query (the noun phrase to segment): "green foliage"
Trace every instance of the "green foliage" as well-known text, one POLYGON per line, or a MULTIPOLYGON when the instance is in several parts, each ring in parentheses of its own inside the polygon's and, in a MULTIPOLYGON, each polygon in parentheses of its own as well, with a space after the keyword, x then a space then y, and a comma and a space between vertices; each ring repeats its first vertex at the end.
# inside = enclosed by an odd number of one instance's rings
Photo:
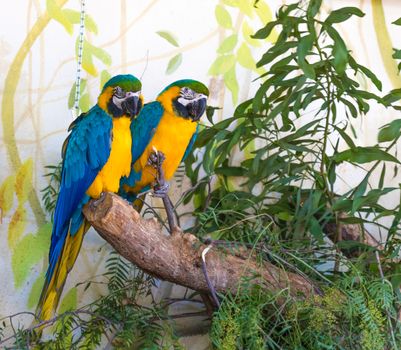
MULTIPOLYGON (((261 22, 270 21, 272 16, 269 6, 264 0, 259 2, 255 7, 252 0, 245 0, 243 1, 225 1, 221 4, 216 5, 215 14, 216 20, 219 26, 226 31, 228 35, 221 42, 217 50, 217 57, 210 67, 208 72, 209 76, 222 77, 226 88, 230 91, 233 103, 237 105, 239 92, 239 85, 237 79, 236 73, 238 65, 249 70, 257 71, 256 63, 251 51, 251 46, 259 46, 259 43, 251 38, 253 31, 248 21, 256 15, 260 18, 261 22), (233 19, 232 13, 237 12, 237 19, 233 19)), ((269 38, 265 40, 274 40, 273 35, 269 38)))
POLYGON ((42 194, 42 200, 44 204, 47 213, 51 214, 51 218, 53 221, 53 215, 57 199, 59 187, 61 181, 62 161, 57 165, 49 165, 45 167, 48 172, 44 176, 48 178, 48 185, 41 190, 42 194))
MULTIPOLYGON (((141 271, 114 252, 112 252, 106 264, 106 271, 101 277, 103 282, 107 287, 107 293, 102 297, 88 305, 76 309, 77 287, 71 289, 65 297, 59 310, 61 314, 46 325, 52 325, 52 338, 39 340, 33 337, 33 329, 17 329, 13 340, 15 348, 27 350, 30 339, 30 346, 40 349, 98 349, 101 344, 108 344, 114 349, 182 349, 171 325, 167 322, 168 318, 164 304, 155 302, 152 297, 151 290, 154 285, 154 280, 141 271), (145 299, 151 302, 144 303, 145 299)), ((88 289, 92 283, 99 283, 99 281, 86 281, 84 291, 88 289)))
MULTIPOLYGON (((360 10, 348 7, 334 11, 323 20, 318 18, 319 0, 303 6, 297 3, 280 8, 276 20, 269 22, 253 36, 259 39, 266 39, 275 28, 282 28, 275 44, 263 54, 257 65, 265 71, 259 78, 260 86, 254 97, 240 104, 233 116, 202 130, 195 146, 203 149, 197 162, 196 155, 187 159, 187 174, 191 179, 193 185, 200 184, 186 200, 195 197, 195 203, 199 203, 197 210, 199 221, 196 229, 201 235, 214 234, 217 228, 221 231, 246 216, 265 215, 280 234, 282 239, 308 238, 310 233, 317 239, 321 239, 326 225, 339 222, 339 215, 345 212, 354 215, 353 221, 362 225, 367 222, 379 224, 377 220, 382 215, 394 214, 399 208, 385 208, 378 202, 391 189, 380 187, 365 195, 371 175, 380 163, 387 161, 398 163, 391 151, 400 134, 398 125, 396 121, 383 128, 379 135, 379 141, 393 141, 388 147, 384 148, 379 144, 366 147, 357 146, 349 134, 351 119, 363 116, 369 111, 371 101, 390 107, 392 103, 373 93, 361 89, 355 76, 364 76, 377 88, 381 88, 380 80, 367 68, 357 63, 348 49, 338 51, 343 42, 334 25, 354 15, 363 16, 360 10), (354 190, 343 193, 335 192, 341 179, 337 177, 338 167, 344 163, 357 164, 372 163, 371 167, 360 168, 366 174, 354 190), (233 162, 232 157, 239 150, 244 155, 243 160, 233 162), (339 118, 340 110, 345 112, 347 118, 339 118), (224 204, 235 195, 235 203, 224 204), (248 146, 256 144, 255 150, 248 151, 248 146), (206 216, 212 211, 209 221, 205 225, 206 216), (360 213, 365 213, 365 219, 360 218, 360 213), (209 193, 211 181, 215 184, 209 193), (199 174, 207 175, 199 178, 199 174)), ((243 236, 234 237, 232 230, 226 230, 222 238, 242 240, 243 236)), ((314 245, 314 240, 307 240, 307 246, 314 245)), ((386 170, 383 166, 383 179, 386 170)))
POLYGON ((172 45, 176 47, 179 47, 178 41, 177 40, 172 33, 171 33, 167 31, 158 31, 157 34, 168 42, 172 45))
POLYGON ((11 260, 11 264, 14 277, 15 287, 19 289, 31 272, 30 268, 40 261, 48 250, 50 244, 51 228, 51 224, 47 223, 40 227, 35 234, 26 234, 16 245, 11 260))
MULTIPOLYGON (((182 53, 178 53, 172 57, 169 61, 167 65, 166 72, 167 75, 174 73, 180 66, 181 65, 183 56, 182 53)), ((157 34, 169 43, 175 47, 179 47, 179 44, 177 38, 171 33, 167 31, 158 31, 157 34)))
POLYGON ((0 187, 0 206, 1 214, 0 218, 1 218, 9 212, 12 208, 14 201, 14 188, 15 180, 16 180, 14 175, 9 175, 3 182, 0 187))
POLYGON ((166 74, 171 74, 176 71, 181 64, 182 62, 182 54, 180 53, 176 55, 170 60, 166 69, 166 74))
MULTIPOLYGON (((393 90, 383 97, 361 88, 360 79, 368 80, 373 89, 381 91, 383 85, 373 72, 356 61, 335 27, 353 16, 363 17, 363 13, 357 8, 347 7, 333 11, 326 16, 320 15, 321 0, 282 5, 275 18, 254 34, 253 39, 264 40, 277 30, 277 39, 255 64, 260 70, 259 87, 254 96, 237 107, 233 116, 203 128, 196 142, 199 152, 186 159, 186 171, 195 189, 186 196, 185 201, 194 200, 197 221, 191 231, 203 237, 247 243, 266 253, 262 258, 306 276, 323 288, 324 294, 303 302, 285 296, 265 295, 258 300, 247 286, 236 297, 225 297, 222 308, 215 314, 211 334, 215 348, 240 349, 367 349, 398 348, 400 343, 400 325, 396 318, 401 299, 397 290, 400 285, 399 270, 391 260, 399 254, 401 207, 386 206, 383 196, 400 188, 384 186, 389 166, 393 166, 395 177, 400 165, 394 148, 401 135, 398 119, 386 125, 378 133, 379 143, 363 147, 356 145, 352 121, 365 115, 373 102, 388 108, 400 109, 395 104, 401 97, 400 90, 393 90), (340 226, 350 224, 360 225, 361 233, 368 222, 373 230, 388 232, 384 251, 379 252, 363 243, 340 240, 340 226), (347 163, 364 174, 354 187, 341 192, 339 170, 347 163), (376 187, 370 177, 381 168, 379 183, 376 187), (392 218, 392 224, 385 225, 381 220, 385 216, 392 218)), ((235 39, 229 38, 211 68, 212 72, 229 69, 218 62, 224 56, 229 64, 230 46, 235 39)))

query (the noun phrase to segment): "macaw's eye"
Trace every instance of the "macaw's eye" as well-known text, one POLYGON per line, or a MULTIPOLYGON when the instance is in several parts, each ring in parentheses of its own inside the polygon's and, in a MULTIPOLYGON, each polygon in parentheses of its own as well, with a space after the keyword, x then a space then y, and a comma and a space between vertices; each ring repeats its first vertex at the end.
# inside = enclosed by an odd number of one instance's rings
POLYGON ((125 96, 125 94, 123 90, 118 86, 114 89, 114 94, 113 92, 114 96, 116 96, 118 98, 124 98, 125 96))

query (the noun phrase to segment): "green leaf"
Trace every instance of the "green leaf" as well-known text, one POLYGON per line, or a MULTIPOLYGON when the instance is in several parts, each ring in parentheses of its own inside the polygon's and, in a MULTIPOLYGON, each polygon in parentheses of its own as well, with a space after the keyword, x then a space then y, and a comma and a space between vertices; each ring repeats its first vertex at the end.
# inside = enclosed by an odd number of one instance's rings
POLYGON ((321 226, 314 216, 313 218, 313 215, 310 219, 309 225, 309 229, 311 233, 314 237, 316 239, 319 241, 322 241, 323 239, 323 232, 321 226))
POLYGON ((20 242, 15 247, 11 260, 12 272, 13 270, 15 287, 20 288, 25 280, 30 275, 32 266, 38 262, 44 257, 48 250, 50 242, 51 231, 52 227, 50 223, 47 223, 40 227, 36 234, 29 234, 24 236, 20 242))
POLYGON ((334 203, 332 207, 333 210, 336 211, 342 212, 343 211, 347 212, 351 211, 351 209, 353 202, 351 199, 343 198, 341 198, 334 202, 334 203))
POLYGON ((286 211, 287 212, 280 212, 277 214, 276 215, 278 219, 289 222, 293 221, 294 217, 294 216, 290 214, 292 213, 290 213, 286 211))
POLYGON ((397 21, 395 21, 391 23, 397 25, 401 26, 401 17, 396 20, 397 21))
POLYGON ((359 210, 363 207, 371 207, 377 205, 378 201, 380 197, 395 190, 397 190, 397 188, 385 188, 383 189, 374 189, 368 192, 366 196, 360 197, 354 200, 352 204, 352 211, 350 212, 354 213, 359 210))
POLYGON ((266 26, 258 30, 252 37, 252 38, 257 39, 265 39, 269 37, 274 28, 278 23, 277 21, 274 21, 267 23, 266 26))
POLYGON ((395 90, 391 90, 388 94, 383 97, 383 101, 386 105, 390 105, 395 102, 401 99, 401 89, 393 89, 395 90))
POLYGON ((382 89, 382 84, 381 82, 373 72, 366 67, 362 66, 363 65, 358 65, 358 67, 372 82, 377 88, 380 92, 382 89))
POLYGON ((93 56, 94 56, 98 59, 104 64, 108 66, 110 66, 112 62, 111 56, 106 51, 101 48, 94 46, 90 44, 90 50, 93 56))
POLYGON ((168 63, 166 70, 166 74, 171 74, 177 70, 181 64, 182 62, 182 54, 180 53, 172 57, 168 63))
POLYGON ((313 66, 308 63, 305 58, 309 53, 313 45, 314 39, 315 39, 314 35, 310 34, 309 35, 302 37, 299 42, 297 49, 298 61, 300 67, 303 71, 306 77, 307 77, 314 80, 316 76, 315 73, 313 66))
POLYGON ((90 97, 88 93, 84 93, 86 94, 81 95, 79 103, 79 107, 82 112, 87 112, 91 107, 90 97))
MULTIPOLYGON (((111 65, 112 61, 111 56, 104 50, 91 44, 84 38, 83 46, 82 67, 86 71, 93 76, 97 76, 98 72, 93 62, 93 57, 95 57, 108 66, 111 65)), ((79 42, 77 37, 76 46, 76 55, 78 55, 78 44, 79 42)))
POLYGON ((249 25, 247 21, 244 21, 242 25, 242 33, 243 37, 247 43, 255 47, 260 47, 261 45, 261 41, 256 39, 253 39, 252 37, 255 32, 251 26, 249 25))
POLYGON ((235 65, 234 64, 223 76, 224 82, 226 86, 230 91, 232 95, 232 100, 234 105, 236 105, 238 101, 239 86, 237 81, 235 65))
POLYGON ((327 32, 334 42, 333 46, 332 53, 334 57, 333 65, 335 69, 338 74, 342 74, 345 72, 346 66, 348 62, 348 52, 345 43, 337 31, 333 28, 329 26, 324 26, 327 32))
MULTIPOLYGON (((68 99, 68 109, 72 109, 74 107, 76 90, 76 83, 75 81, 71 88, 68 99)), ((80 84, 80 97, 84 93, 87 85, 87 80, 85 79, 81 79, 80 84)), ((103 85, 102 86, 103 88, 103 85)))
MULTIPOLYGON (((68 9, 63 9, 62 12, 66 19, 70 22, 74 24, 80 24, 80 16, 81 16, 80 12, 74 10, 68 9)), ((92 17, 86 13, 85 18, 85 30, 87 30, 95 34, 98 34, 98 29, 96 24, 92 17)))
POLYGON ((239 49, 238 48, 237 55, 238 63, 244 67, 245 68, 253 70, 256 69, 256 64, 254 59, 252 56, 251 51, 246 43, 242 43, 242 44, 239 49))
POLYGON ((15 186, 16 176, 14 175, 9 175, 3 182, 1 186, 0 187, 0 225, 2 221, 3 220, 1 220, 3 216, 7 214, 11 209, 13 205, 14 201, 14 197, 15 189, 14 191, 15 186))
POLYGON ((393 48, 394 52, 392 56, 394 59, 401 59, 401 50, 397 49, 394 49, 393 48))
POLYGON ((228 6, 234 7, 238 7, 239 6, 239 2, 242 0, 223 0, 222 3, 228 6))
POLYGON ((236 60, 235 55, 231 54, 227 55, 223 55, 216 58, 216 59, 210 68, 208 72, 208 74, 216 76, 217 75, 224 74, 234 66, 236 60))
POLYGON ((354 149, 352 148, 356 148, 356 146, 355 144, 349 135, 346 133, 345 128, 343 129, 337 126, 338 125, 333 125, 335 129, 336 130, 338 131, 343 139, 347 144, 349 148, 354 149))
POLYGON ((401 119, 396 119, 398 120, 394 120, 388 124, 387 124, 380 129, 378 136, 378 142, 387 142, 392 141, 401 136, 401 119))
POLYGON ((106 70, 102 70, 100 76, 100 90, 102 90, 104 85, 105 85, 107 81, 111 78, 111 74, 106 70))
POLYGON ((60 304, 58 311, 59 314, 76 309, 77 305, 77 288, 73 287, 66 293, 60 304))
POLYGON ((260 67, 269 63, 278 57, 282 54, 287 52, 294 47, 298 45, 298 41, 288 41, 290 42, 285 42, 276 46, 274 46, 267 51, 267 52, 263 54, 262 58, 257 62, 257 67, 260 67))
POLYGON ((30 158, 23 163, 17 173, 15 183, 15 192, 18 199, 20 206, 27 200, 28 196, 32 189, 33 164, 33 160, 30 158))
POLYGON ((385 151, 373 146, 374 147, 354 147, 356 148, 346 150, 342 152, 338 153, 333 156, 333 160, 339 163, 344 161, 361 164, 366 163, 373 161, 389 161, 399 163, 399 161, 393 156, 385 151))
POLYGON ((238 39, 238 35, 236 34, 232 34, 223 40, 223 41, 217 50, 217 53, 222 54, 224 54, 232 51, 235 47, 237 43, 238 39))
POLYGON ((217 5, 215 9, 215 14, 218 24, 224 28, 228 29, 232 28, 232 21, 231 16, 227 10, 221 5, 217 5))
POLYGON ((177 39, 173 36, 173 34, 167 31, 160 31, 156 32, 158 35, 167 41, 172 45, 176 47, 180 47, 179 46, 177 39))
POLYGON ((210 106, 208 105, 206 108, 206 114, 207 118, 211 124, 215 124, 213 122, 213 117, 215 113, 216 110, 220 110, 221 109, 220 107, 210 106))
POLYGON ((366 191, 366 190, 368 183, 369 178, 370 177, 366 176, 365 177, 357 187, 355 188, 354 193, 354 199, 358 198, 362 196, 363 196, 366 191))
POLYGON ((345 104, 351 114, 351 115, 353 118, 357 118, 358 114, 356 107, 353 104, 353 103, 345 99, 340 97, 340 101, 345 104))
MULTIPOLYGON (((267 1, 258 1, 257 5, 255 2, 254 7, 255 12, 259 18, 260 21, 263 25, 272 21, 273 17, 273 13, 271 7, 265 2, 267 1)), ((274 42, 276 41, 276 35, 271 35, 268 39, 269 41, 274 42)), ((252 3, 252 1, 249 2, 252 3)))
POLYGON ((254 8, 253 6, 253 2, 251 1, 246 1, 242 0, 238 2, 238 7, 241 12, 242 13, 251 18, 253 17, 254 8))
POLYGON ((215 169, 215 173, 219 175, 229 176, 233 176, 237 177, 240 176, 244 176, 247 172, 248 170, 242 167, 232 167, 226 166, 228 167, 222 166, 215 169))
POLYGON ((384 182, 386 171, 386 165, 384 162, 382 169, 381 174, 379 179, 378 188, 381 189, 383 188, 384 182))
POLYGON ((47 0, 46 3, 47 13, 48 11, 49 16, 61 24, 70 35, 74 34, 73 33, 73 24, 61 9, 61 7, 57 4, 55 0, 47 0))
POLYGON ((25 208, 20 204, 19 204, 12 216, 8 227, 8 241, 9 247, 13 250, 15 247, 17 243, 21 238, 24 232, 27 222, 27 213, 25 208))
POLYGON ((309 3, 307 10, 307 16, 311 18, 315 17, 317 13, 318 13, 321 6, 322 0, 310 0, 309 3))
POLYGON ((326 17, 325 23, 330 24, 343 22, 350 18, 353 14, 359 17, 363 17, 365 15, 359 8, 353 7, 345 7, 340 9, 332 11, 327 18, 326 17))
POLYGON ((45 274, 43 271, 38 277, 33 284, 27 300, 27 307, 28 309, 32 309, 36 307, 44 284, 45 278, 45 274))

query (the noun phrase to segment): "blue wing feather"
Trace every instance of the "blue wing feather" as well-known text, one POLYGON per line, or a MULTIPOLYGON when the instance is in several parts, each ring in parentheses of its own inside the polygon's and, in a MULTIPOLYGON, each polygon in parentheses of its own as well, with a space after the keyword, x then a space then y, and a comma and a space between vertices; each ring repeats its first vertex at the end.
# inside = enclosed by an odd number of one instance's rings
POLYGON ((145 105, 137 118, 133 120, 131 124, 132 146, 132 163, 134 164, 139 158, 145 150, 151 140, 160 121, 164 112, 164 109, 160 102, 155 101, 145 105))
POLYGON ((95 106, 87 113, 78 119, 74 121, 71 127, 71 133, 68 137, 64 146, 64 156, 62 174, 60 188, 55 210, 53 227, 49 257, 49 268, 47 272, 47 278, 50 279, 62 251, 68 230, 71 224, 70 234, 74 234, 83 221, 81 211, 82 207, 90 198, 85 194, 101 169, 107 161, 110 154, 111 142, 112 120, 100 107, 95 106))
POLYGON ((187 147, 183 157, 181 161, 181 162, 185 161, 185 160, 188 156, 192 150, 194 144, 198 135, 200 126, 198 124, 196 129, 194 133, 191 138, 191 139, 187 147))

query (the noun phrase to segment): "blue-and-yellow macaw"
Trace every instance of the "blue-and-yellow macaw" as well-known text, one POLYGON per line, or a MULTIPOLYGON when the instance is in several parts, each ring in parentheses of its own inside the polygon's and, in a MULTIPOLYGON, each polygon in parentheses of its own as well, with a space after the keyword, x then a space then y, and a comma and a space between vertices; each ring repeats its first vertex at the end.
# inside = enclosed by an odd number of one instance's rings
POLYGON ((132 170, 130 176, 121 179, 120 195, 133 202, 138 194, 151 188, 155 183, 157 175, 155 167, 148 163, 150 155, 156 151, 162 152, 165 158, 162 164, 165 180, 171 179, 179 165, 189 154, 196 139, 199 127, 199 119, 204 114, 209 93, 208 88, 199 81, 187 79, 174 82, 165 88, 158 96, 156 101, 146 104, 136 119, 131 122, 132 144, 132 170))
POLYGON ((104 86, 98 100, 97 104, 86 113, 81 114, 69 127, 70 133, 63 145, 62 154, 63 158, 61 182, 55 209, 49 256, 49 266, 37 309, 37 316, 43 320, 49 319, 52 315, 56 308, 66 280, 68 272, 72 269, 80 249, 84 235, 90 226, 82 214, 82 207, 92 198, 99 198, 103 191, 118 192, 121 176, 129 176, 131 168, 131 151, 132 141, 130 127, 131 121, 139 112, 143 104, 140 81, 132 75, 117 75, 109 80, 104 86))

